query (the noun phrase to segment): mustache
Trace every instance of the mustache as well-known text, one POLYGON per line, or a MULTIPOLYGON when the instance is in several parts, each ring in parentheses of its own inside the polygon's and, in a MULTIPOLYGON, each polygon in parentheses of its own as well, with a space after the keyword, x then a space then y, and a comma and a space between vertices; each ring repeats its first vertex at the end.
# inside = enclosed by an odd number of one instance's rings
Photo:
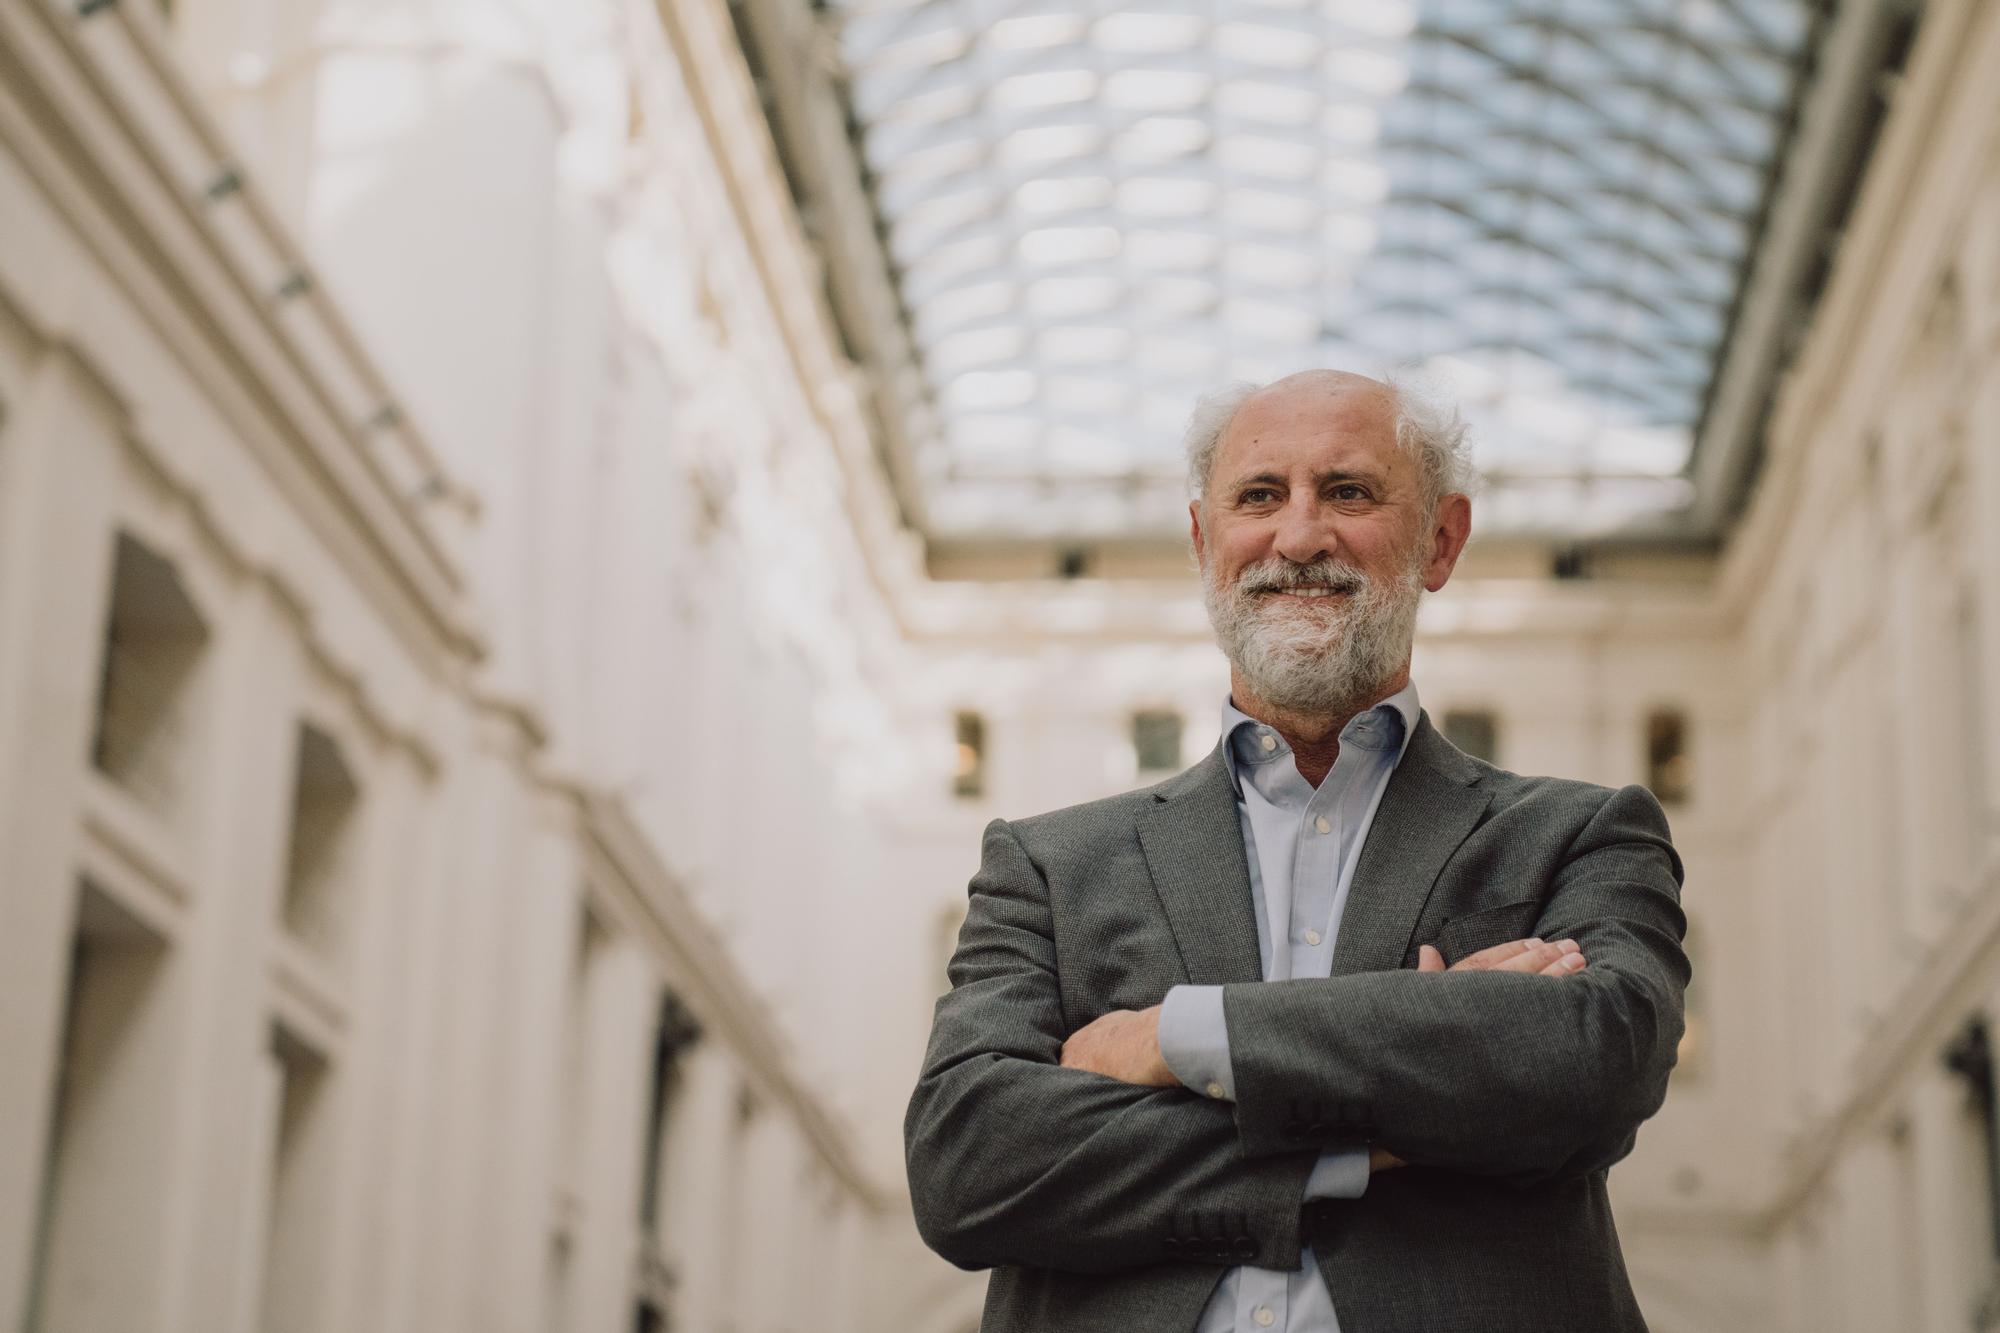
POLYGON ((1368 577, 1359 570, 1335 561, 1329 557, 1304 564, 1281 560, 1250 567, 1242 572, 1237 581, 1238 592, 1247 594, 1312 587, 1327 588, 1338 592, 1357 593, 1367 589, 1368 577))

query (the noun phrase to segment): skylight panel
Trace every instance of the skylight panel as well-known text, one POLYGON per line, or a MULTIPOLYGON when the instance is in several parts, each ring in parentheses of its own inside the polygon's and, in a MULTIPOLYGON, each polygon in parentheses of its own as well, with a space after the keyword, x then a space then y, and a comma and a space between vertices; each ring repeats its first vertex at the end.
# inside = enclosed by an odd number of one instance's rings
POLYGON ((1208 39, 1210 25, 1206 17, 1198 14, 1176 14, 1131 10, 1106 14, 1092 28, 1092 42, 1107 52, 1134 55, 1149 55, 1195 51, 1208 39))
POLYGON ((1070 48, 1083 39, 1088 26, 1082 14, 1077 12, 1015 15, 998 19, 987 28, 982 37, 982 44, 997 51, 1010 52, 1070 48))
POLYGON ((1311 67, 1319 57, 1320 47, 1316 34, 1300 26, 1245 22, 1226 22, 1219 25, 1214 33, 1213 50, 1224 59, 1277 70, 1301 70, 1311 67))
POLYGON ((1131 330, 1121 324, 1094 323, 1054 327, 1043 332, 1037 340, 1037 354, 1046 365, 1055 366, 1067 364, 1095 364, 1121 361, 1129 356, 1133 341, 1131 330))
POLYGON ((993 158, 1001 165, 1018 169, 1089 155, 1100 151, 1107 135, 1098 123, 1080 122, 1038 126, 1019 129, 1006 133, 992 148, 993 158))
POLYGON ((1049 376, 1044 401, 1047 410, 1057 415, 1109 417, 1122 414, 1128 409, 1131 390, 1129 383, 1123 376, 1085 375, 1069 374, 1049 376))
POLYGON ((1055 227, 1033 229, 1022 234, 1017 247, 1021 260, 1039 267, 1053 267, 1107 260, 1116 256, 1121 248, 1121 233, 1111 226, 1055 227))
POLYGON ((996 111, 1021 111, 1088 101, 1096 94, 1099 80, 1093 72, 1082 68, 1038 71, 1014 75, 997 81, 987 95, 987 108, 996 111))
POLYGON ((1192 116, 1148 115, 1135 120, 1114 136, 1110 154, 1125 164, 1142 164, 1165 162, 1200 154, 1210 146, 1213 136, 1208 122, 1203 118, 1192 116))
MULTIPOLYGON (((1085 6, 1070 0, 831 0, 888 243, 943 427, 918 476, 961 478, 927 506, 942 531, 963 522, 1081 535, 1090 522, 1173 527, 1172 498, 1179 430, 1196 388, 1239 374, 1262 378, 1325 358, 1358 366, 1441 358, 1480 381, 1496 439, 1480 457, 1512 455, 1601 515, 1677 493, 1668 484, 1614 487, 1604 474, 1660 482, 1684 460, 1791 93, 1808 12, 1804 0, 1110 0, 1085 6), (1024 494, 1036 497, 1032 517, 1009 514, 1024 494)), ((1481 513, 1539 514, 1554 489, 1513 494, 1506 478, 1481 513)))
POLYGON ((1187 218, 1210 214, 1221 191, 1213 180, 1191 177, 1179 178, 1162 176, 1129 178, 1117 188, 1116 199, 1118 207, 1135 219, 1187 218))
POLYGON ((1216 142, 1213 152, 1216 161, 1225 171, 1289 181, 1304 181, 1313 175, 1321 158, 1311 145, 1262 135, 1238 134, 1225 136, 1216 142))
POLYGON ((1102 99, 1107 106, 1138 111, 1183 112, 1196 110, 1206 105, 1214 86, 1214 77, 1204 69, 1134 68, 1113 73, 1105 81, 1102 99))
POLYGON ((1138 229, 1128 233, 1123 254, 1127 263, 1135 268, 1156 269, 1181 269, 1207 267, 1216 263, 1222 249, 1222 239, 1208 228, 1188 228, 1181 230, 1138 229))

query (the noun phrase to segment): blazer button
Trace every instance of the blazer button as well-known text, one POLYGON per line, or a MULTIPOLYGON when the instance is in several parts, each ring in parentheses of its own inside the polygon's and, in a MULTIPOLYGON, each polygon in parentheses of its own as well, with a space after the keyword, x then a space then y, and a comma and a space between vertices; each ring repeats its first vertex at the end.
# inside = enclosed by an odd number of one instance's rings
POLYGON ((1307 1127, 1306 1134, 1315 1139, 1322 1139, 1327 1137, 1331 1134, 1332 1128, 1327 1122, 1318 1121, 1307 1127))
POLYGON ((1255 1258, 1258 1252, 1257 1244, 1252 1237, 1246 1235, 1237 1237, 1234 1243, 1233 1251, 1234 1257, 1240 1261, 1247 1262, 1255 1258))
POLYGON ((1171 1257, 1180 1257, 1184 1248, 1184 1242, 1177 1236, 1170 1235, 1164 1242, 1166 1253, 1171 1257))
POLYGON ((1286 1140, 1297 1141, 1304 1137, 1306 1130, 1305 1124, 1297 1120, 1292 1120, 1285 1123, 1281 1131, 1286 1140))

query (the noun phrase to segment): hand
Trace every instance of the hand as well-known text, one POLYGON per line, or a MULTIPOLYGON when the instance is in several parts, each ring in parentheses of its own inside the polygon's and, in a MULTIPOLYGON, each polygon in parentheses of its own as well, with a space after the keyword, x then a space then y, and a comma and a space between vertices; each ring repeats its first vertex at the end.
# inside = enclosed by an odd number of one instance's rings
POLYGON ((1387 1150, 1380 1148, 1370 1148, 1369 1165, 1371 1174, 1408 1164, 1387 1150))
POLYGON ((1063 1043, 1060 1060, 1061 1067, 1081 1069, 1131 1084, 1163 1087, 1180 1086, 1180 1082, 1168 1067, 1160 1051, 1158 1032, 1161 1005, 1156 1005, 1142 1011, 1116 1010, 1105 1014, 1082 1027, 1063 1043))
POLYGON ((1439 950, 1428 944, 1420 946, 1418 972, 1470 971, 1481 970, 1520 972, 1559 977, 1582 971, 1586 964, 1580 948, 1572 938, 1545 943, 1537 937, 1496 945, 1469 955, 1447 969, 1439 950))

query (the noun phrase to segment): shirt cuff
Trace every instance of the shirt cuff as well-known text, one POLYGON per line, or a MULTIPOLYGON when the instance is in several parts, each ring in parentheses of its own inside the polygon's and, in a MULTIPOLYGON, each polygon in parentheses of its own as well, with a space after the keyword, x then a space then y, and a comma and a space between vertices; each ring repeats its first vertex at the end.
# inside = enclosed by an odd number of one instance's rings
POLYGON ((1163 1002, 1158 1029, 1161 1055, 1170 1070, 1187 1088, 1202 1095, 1233 1102, 1235 1089, 1223 1003, 1223 987, 1216 985, 1177 985, 1171 988, 1163 1002))
POLYGON ((1306 1200, 1339 1198, 1344 1200, 1363 1196, 1370 1179, 1370 1149, 1366 1147, 1327 1150, 1321 1153, 1305 1185, 1304 1196, 1306 1200))

